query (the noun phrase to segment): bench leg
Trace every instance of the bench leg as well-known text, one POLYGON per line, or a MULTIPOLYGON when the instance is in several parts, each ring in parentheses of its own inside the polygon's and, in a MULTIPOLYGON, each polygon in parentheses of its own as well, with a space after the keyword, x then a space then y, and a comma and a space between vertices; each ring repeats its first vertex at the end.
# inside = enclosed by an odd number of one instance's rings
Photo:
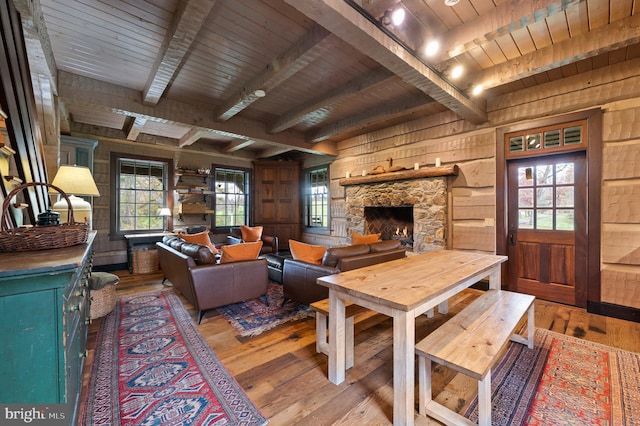
POLYGON ((419 411, 420 415, 425 416, 427 415, 426 408, 429 403, 432 399, 432 391, 431 382, 432 384, 431 360, 425 357, 419 356, 418 359, 419 391, 418 400, 419 398, 419 411))
MULTIPOLYGON (((324 313, 316 312, 316 352, 328 355, 329 351, 329 346, 327 333, 328 327, 328 318, 324 313)), ((345 346, 346 354, 345 365, 346 369, 352 368, 354 364, 354 316, 346 318, 345 323, 345 346)))
POLYGON ((438 312, 441 314, 447 314, 448 312, 448 300, 445 300, 438 305, 438 312))
POLYGON ((328 342, 327 338, 328 320, 327 316, 320 312, 316 312, 316 352, 321 353, 328 354, 328 342))
POLYGON ((478 426, 491 426, 491 371, 488 371, 484 379, 478 382, 478 426))
POLYGON ((528 311, 527 328, 528 337, 527 340, 527 345, 529 349, 533 349, 534 345, 534 339, 535 329, 534 325, 535 319, 534 304, 532 303, 528 311))

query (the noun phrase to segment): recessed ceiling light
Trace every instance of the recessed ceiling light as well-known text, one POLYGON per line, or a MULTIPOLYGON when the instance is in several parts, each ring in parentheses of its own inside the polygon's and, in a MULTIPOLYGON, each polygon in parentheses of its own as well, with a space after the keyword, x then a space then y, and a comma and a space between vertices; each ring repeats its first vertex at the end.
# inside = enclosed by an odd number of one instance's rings
POLYGON ((451 73, 451 77, 452 79, 456 79, 460 77, 461 76, 463 72, 463 69, 462 65, 458 64, 452 69, 451 73))
POLYGON ((479 95, 484 90, 483 86, 479 84, 480 85, 477 85, 473 88, 472 93, 475 96, 479 95))
POLYGON ((439 50, 440 46, 439 42, 436 40, 431 40, 427 45, 425 49, 425 54, 430 57, 430 56, 434 56, 439 50))
POLYGON ((402 24, 405 18, 405 10, 401 7, 397 8, 393 12, 391 17, 393 25, 398 26, 402 24))
POLYGON ((444 4, 447 6, 454 6, 459 3, 459 0, 444 0, 444 4))
POLYGON ((265 91, 261 89, 258 89, 253 92, 253 93, 255 96, 260 98, 265 96, 266 95, 265 91))

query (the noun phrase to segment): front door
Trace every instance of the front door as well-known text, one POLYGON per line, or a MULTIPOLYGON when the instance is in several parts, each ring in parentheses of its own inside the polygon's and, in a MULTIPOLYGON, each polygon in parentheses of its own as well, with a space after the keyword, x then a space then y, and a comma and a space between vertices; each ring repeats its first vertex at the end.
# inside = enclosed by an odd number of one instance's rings
POLYGON ((587 287, 586 192, 586 163, 584 151, 531 158, 515 159, 508 162, 508 236, 509 282, 512 287, 515 283, 515 291, 534 295, 541 299, 582 307, 586 306, 587 287))

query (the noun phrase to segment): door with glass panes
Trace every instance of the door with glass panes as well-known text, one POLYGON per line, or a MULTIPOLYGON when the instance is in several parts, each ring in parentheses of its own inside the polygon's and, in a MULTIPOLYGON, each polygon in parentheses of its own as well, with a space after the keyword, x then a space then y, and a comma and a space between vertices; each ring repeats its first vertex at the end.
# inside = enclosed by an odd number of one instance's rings
POLYGON ((508 162, 508 223, 509 283, 515 283, 515 291, 531 294, 542 299, 578 306, 586 306, 586 280, 587 268, 586 245, 586 164, 584 151, 513 160, 508 162))

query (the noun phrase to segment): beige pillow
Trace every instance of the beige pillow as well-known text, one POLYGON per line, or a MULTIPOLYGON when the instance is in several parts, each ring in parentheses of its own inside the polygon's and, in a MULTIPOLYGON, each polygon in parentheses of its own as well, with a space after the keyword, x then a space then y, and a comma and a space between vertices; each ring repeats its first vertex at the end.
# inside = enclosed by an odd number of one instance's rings
POLYGON ((317 245, 313 245, 293 240, 289 240, 289 246, 293 259, 315 264, 321 264, 323 258, 326 251, 326 247, 317 245))
POLYGON ((351 244, 355 245, 358 244, 368 244, 378 242, 381 236, 381 234, 380 233, 365 235, 361 235, 360 233, 356 232, 352 232, 352 237, 351 244))
POLYGON ((257 242, 241 243, 237 244, 227 245, 222 248, 222 255, 220 263, 226 263, 244 260, 250 260, 258 258, 263 244, 261 240, 257 242))

